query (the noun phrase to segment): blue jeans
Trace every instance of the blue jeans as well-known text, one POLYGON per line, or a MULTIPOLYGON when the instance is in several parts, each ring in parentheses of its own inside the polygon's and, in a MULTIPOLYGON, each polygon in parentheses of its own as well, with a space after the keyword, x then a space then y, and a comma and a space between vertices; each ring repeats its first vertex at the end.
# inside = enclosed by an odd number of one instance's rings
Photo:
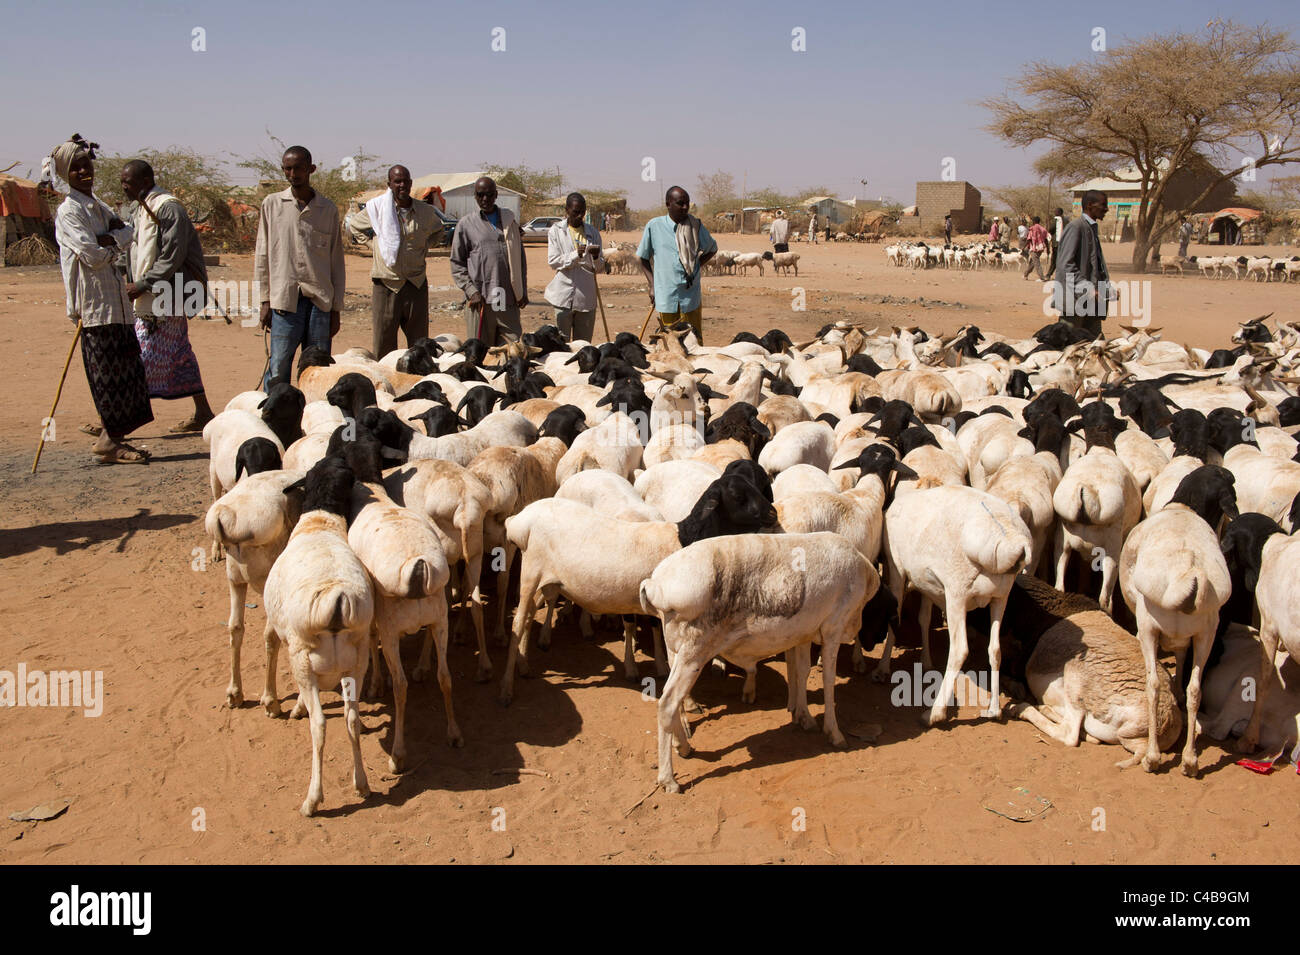
POLYGON ((293 359, 299 347, 319 347, 328 354, 330 350, 330 313, 321 310, 306 296, 300 294, 296 311, 290 312, 273 308, 270 335, 270 361, 262 384, 263 390, 268 390, 272 378, 291 383, 293 359))

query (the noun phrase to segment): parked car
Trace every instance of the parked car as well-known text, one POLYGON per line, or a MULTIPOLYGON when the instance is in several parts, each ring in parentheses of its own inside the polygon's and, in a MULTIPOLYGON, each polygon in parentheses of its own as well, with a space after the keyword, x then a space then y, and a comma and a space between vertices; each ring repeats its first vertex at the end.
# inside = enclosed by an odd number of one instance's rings
POLYGON ((536 217, 521 227, 521 238, 525 244, 546 242, 549 229, 556 223, 562 221, 562 217, 536 217))
POLYGON ((443 224, 444 228, 440 239, 438 242, 438 246, 449 247, 452 243, 455 228, 458 220, 434 206, 434 211, 443 224))

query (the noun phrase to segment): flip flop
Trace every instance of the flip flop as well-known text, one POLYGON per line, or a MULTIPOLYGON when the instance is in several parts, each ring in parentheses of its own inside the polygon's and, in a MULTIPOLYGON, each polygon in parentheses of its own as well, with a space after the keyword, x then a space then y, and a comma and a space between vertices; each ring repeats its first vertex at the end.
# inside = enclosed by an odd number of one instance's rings
POLYGON ((118 446, 108 453, 96 454, 102 464, 115 464, 128 463, 149 464, 149 455, 145 452, 125 446, 118 446))
POLYGON ((208 422, 213 419, 210 417, 200 422, 195 415, 181 422, 169 429, 169 433, 176 434, 201 432, 208 422))
POLYGON ((102 426, 87 423, 80 426, 79 431, 88 435, 98 437, 102 435, 102 426))

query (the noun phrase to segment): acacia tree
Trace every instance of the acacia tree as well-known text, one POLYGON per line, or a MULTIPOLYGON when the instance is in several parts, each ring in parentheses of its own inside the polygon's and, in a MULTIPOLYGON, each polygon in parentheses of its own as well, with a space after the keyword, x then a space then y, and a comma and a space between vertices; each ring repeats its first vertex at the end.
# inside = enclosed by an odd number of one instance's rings
POLYGON ((1050 149, 1034 163, 1039 174, 1061 177, 1105 175, 1120 165, 1135 168, 1141 196, 1135 228, 1134 269, 1144 272, 1148 251, 1175 225, 1177 210, 1194 208, 1247 169, 1300 162, 1300 50, 1286 32, 1213 20, 1201 34, 1154 35, 1108 50, 1090 61, 1063 66, 1033 62, 1011 83, 1013 92, 981 102, 995 117, 987 129, 1021 148, 1046 142, 1050 149), (1180 197, 1170 184, 1199 169, 1198 185, 1180 197))
POLYGON ((1068 194, 1058 189, 1050 189, 1047 185, 1017 186, 1004 186, 985 190, 995 199, 1007 207, 1013 216, 1030 215, 1050 216, 1055 208, 1069 208, 1070 200, 1068 194))
POLYGON ((722 170, 718 170, 710 174, 698 176, 697 194, 691 198, 701 207, 714 206, 736 199, 736 189, 733 175, 722 170))

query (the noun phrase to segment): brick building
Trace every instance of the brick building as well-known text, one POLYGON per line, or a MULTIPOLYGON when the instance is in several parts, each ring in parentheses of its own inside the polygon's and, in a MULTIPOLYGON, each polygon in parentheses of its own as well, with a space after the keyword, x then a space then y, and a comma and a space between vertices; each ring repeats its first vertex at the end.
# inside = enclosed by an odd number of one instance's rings
POLYGON ((916 205, 921 229, 926 232, 942 231, 945 215, 952 214, 954 232, 973 233, 980 231, 982 220, 981 193, 967 181, 929 181, 916 183, 916 205))

